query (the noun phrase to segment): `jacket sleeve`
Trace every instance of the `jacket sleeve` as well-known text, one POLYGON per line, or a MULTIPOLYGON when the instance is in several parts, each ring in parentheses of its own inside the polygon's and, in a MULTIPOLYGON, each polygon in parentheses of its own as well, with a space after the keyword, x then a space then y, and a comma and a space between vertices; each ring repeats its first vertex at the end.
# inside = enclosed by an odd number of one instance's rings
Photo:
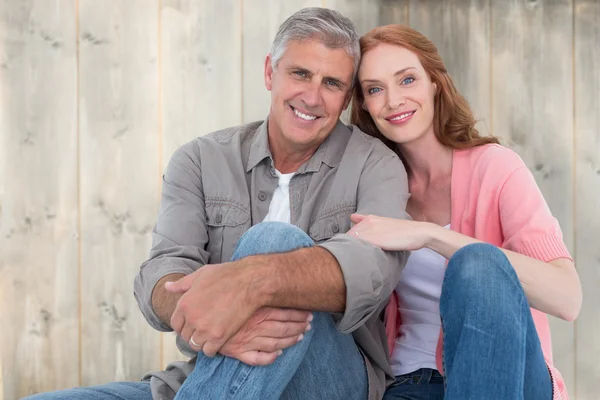
POLYGON ((572 259, 564 243, 561 229, 558 221, 552 214, 530 171, 519 158, 520 165, 511 172, 504 183, 499 195, 499 212, 504 239, 502 247, 539 260, 546 262, 559 258, 565 258, 572 259))
POLYGON ((178 149, 171 158, 163 177, 161 202, 157 222, 152 233, 152 246, 149 259, 142 264, 139 272, 134 281, 134 295, 145 318, 153 328, 162 331, 171 331, 170 327, 161 321, 152 307, 152 292, 157 282, 166 275, 177 273, 189 274, 208 262, 209 254, 204 250, 208 239, 202 184, 200 158, 196 142, 189 142, 178 149))
MULTIPOLYGON (((334 255, 340 265, 346 285, 346 308, 341 318, 337 322, 338 330, 349 333, 359 327, 375 314, 380 312, 386 305, 390 296, 397 285, 408 256, 408 252, 400 252, 384 251, 378 247, 359 240, 345 233, 335 236, 321 245, 334 255)), ((409 218, 405 211, 409 195, 407 175, 403 164, 395 154, 386 151, 384 157, 373 155, 367 160, 359 181, 357 196, 357 213, 404 219, 409 218)))

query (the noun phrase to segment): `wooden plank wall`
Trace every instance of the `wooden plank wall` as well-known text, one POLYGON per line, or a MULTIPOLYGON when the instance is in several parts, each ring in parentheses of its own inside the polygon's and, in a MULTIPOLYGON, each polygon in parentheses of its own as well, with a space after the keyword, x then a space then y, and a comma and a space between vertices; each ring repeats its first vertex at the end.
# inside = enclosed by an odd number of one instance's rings
POLYGON ((134 266, 147 257, 151 231, 156 219, 156 205, 159 188, 158 127, 159 104, 158 47, 158 1, 138 0, 129 1, 113 0, 107 1, 79 0, 79 144, 80 166, 79 171, 81 246, 81 377, 83 386, 100 382, 125 380, 158 363, 160 358, 160 334, 147 329, 145 321, 132 297, 132 282, 136 274, 134 266), (86 360, 102 360, 102 362, 86 362, 86 360))
POLYGON ((16 399, 35 392, 120 380, 133 380, 182 356, 175 347, 173 335, 153 332, 143 319, 132 296, 132 280, 149 250, 151 229, 156 219, 162 172, 175 148, 195 137, 225 127, 264 118, 268 114, 270 94, 264 89, 263 64, 278 26, 287 16, 306 5, 335 8, 354 20, 361 34, 378 25, 403 22, 424 33, 436 43, 456 84, 474 108, 482 133, 493 132, 524 158, 563 228, 566 242, 575 257, 584 286, 584 308, 575 325, 552 319, 555 361, 565 377, 572 399, 598 399, 600 376, 600 315, 597 311, 600 270, 598 188, 600 184, 600 2, 594 0, 222 0, 7 0, 0 3, 0 317, 4 327, 0 342, 0 399, 16 399))
POLYGON ((579 270, 584 292, 584 306, 575 326, 575 357, 576 373, 573 389, 577 399, 595 399, 599 397, 600 369, 596 361, 600 352, 600 313, 597 308, 600 303, 600 246, 598 246, 598 233, 600 229, 600 214, 598 210, 600 181, 600 2, 596 0, 575 0, 574 9, 574 109, 575 113, 574 124, 574 160, 575 190, 573 194, 575 211, 574 223, 576 234, 574 249, 574 255, 580 266, 579 270))

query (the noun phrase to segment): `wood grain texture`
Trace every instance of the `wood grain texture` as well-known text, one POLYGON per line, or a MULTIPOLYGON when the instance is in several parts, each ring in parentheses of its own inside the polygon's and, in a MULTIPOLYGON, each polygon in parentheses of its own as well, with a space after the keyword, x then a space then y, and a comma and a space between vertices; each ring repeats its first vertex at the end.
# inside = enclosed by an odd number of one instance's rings
POLYGON ((363 35, 377 26, 395 23, 404 24, 408 24, 408 10, 409 0, 325 0, 325 6, 337 10, 352 20, 355 24, 360 35, 363 35))
MULTIPOLYGON (((162 163, 163 170, 174 151, 185 142, 212 132, 242 123, 242 0, 205 1, 163 0, 161 4, 161 21, 162 133, 162 163)), ((177 359, 187 359, 176 347, 174 333, 163 334, 163 366, 177 359)), ((247 29, 252 30, 251 24, 247 29)))
POLYGON ((600 302, 600 248, 598 244, 598 234, 600 230, 600 214, 598 207, 600 188, 600 100, 598 96, 600 92, 600 2, 593 0, 576 0, 574 20, 575 28, 575 73, 576 181, 576 230, 575 257, 583 288, 584 298, 582 311, 576 323, 576 357, 577 363, 575 391, 578 400, 590 400, 598 398, 600 377, 600 366, 597 361, 600 354, 600 314, 597 309, 600 302))
POLYGON ((264 62, 271 49, 272 42, 281 24, 295 12, 305 7, 317 7, 322 6, 322 0, 281 1, 277 0, 244 0, 243 9, 243 61, 242 65, 243 73, 243 123, 265 119, 269 112, 271 99, 269 91, 265 88, 264 79, 264 62))
POLYGON ((600 211, 596 208, 600 178, 600 74, 600 3, 594 0, 377 0, 109 0, 17 0, 0 2, 0 320, 6 325, 0 343, 0 400, 17 399, 32 393, 122 379, 138 380, 144 372, 162 367, 176 359, 184 359, 175 346, 172 334, 159 335, 146 324, 132 296, 132 281, 150 246, 150 230, 156 221, 161 173, 175 149, 192 138, 229 126, 266 117, 271 98, 264 86, 263 63, 280 22, 304 5, 335 8, 353 20, 361 34, 378 25, 406 22, 435 41, 459 90, 469 99, 483 133, 493 132, 520 154, 534 173, 552 211, 560 221, 568 247, 573 251, 584 289, 584 307, 575 326, 551 318, 555 362, 566 379, 572 400, 597 399, 600 317, 597 311, 600 258, 596 237, 600 227, 600 211))
POLYGON ((17 399, 29 394, 77 385, 79 363, 78 289, 77 125, 77 77, 75 8, 73 1, 25 1, 0 2, 0 316, 3 326, 0 343, 0 361, 2 376, 0 380, 0 398, 17 399))
MULTIPOLYGON (((573 124, 572 5, 571 0, 522 1, 513 0, 492 3, 492 131, 521 156, 532 171, 553 213, 559 220, 564 236, 564 240, 571 252, 574 248, 574 208, 572 192, 574 183, 573 166, 573 124)), ((573 324, 550 317, 553 339, 554 361, 565 379, 569 390, 573 390, 575 377, 574 364, 574 331, 573 324)))
POLYGON ((490 0, 464 0, 459 3, 449 0, 410 1, 410 26, 423 34, 434 42, 458 90, 468 101, 478 122, 476 126, 482 135, 488 135, 490 131, 490 85, 491 81, 490 70, 491 57, 490 50, 491 43, 490 28, 490 0))
POLYGON ((80 95, 79 99, 80 119, 81 235, 82 282, 81 301, 82 334, 82 385, 125 380, 140 380, 143 374, 160 366, 160 334, 152 330, 142 317, 132 293, 133 280, 150 249, 150 234, 157 214, 159 142, 158 6, 158 0, 110 1, 79 0, 80 54, 80 95))

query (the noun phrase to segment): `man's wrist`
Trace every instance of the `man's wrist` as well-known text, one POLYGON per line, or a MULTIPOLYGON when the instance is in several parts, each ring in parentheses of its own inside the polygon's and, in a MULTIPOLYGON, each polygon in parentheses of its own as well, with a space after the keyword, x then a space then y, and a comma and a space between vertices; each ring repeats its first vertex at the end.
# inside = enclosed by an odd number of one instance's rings
POLYGON ((241 284, 247 292, 247 296, 250 301, 255 304, 258 308, 271 305, 276 292, 276 276, 273 272, 272 265, 272 258, 277 256, 271 255, 256 255, 247 257, 239 261, 239 265, 235 266, 239 269, 236 274, 240 279, 241 284))
POLYGON ((175 274, 170 274, 163 277, 157 282, 153 289, 152 295, 151 297, 152 307, 155 313, 163 323, 170 327, 170 319, 177 303, 182 294, 178 294, 167 292, 164 286, 166 282, 174 282, 187 275, 179 273, 173 273, 175 274))

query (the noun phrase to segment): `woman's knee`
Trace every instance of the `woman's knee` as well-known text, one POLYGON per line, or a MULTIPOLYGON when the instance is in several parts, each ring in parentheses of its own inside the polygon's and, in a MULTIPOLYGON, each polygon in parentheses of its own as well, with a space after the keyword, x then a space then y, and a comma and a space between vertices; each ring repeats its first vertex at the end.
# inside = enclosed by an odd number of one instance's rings
POLYGON ((468 245, 456 251, 449 261, 444 279, 443 292, 447 295, 456 295, 461 299, 484 297, 489 297, 497 290, 508 285, 520 285, 516 274, 506 255, 498 247, 484 243, 477 243, 468 245))
POLYGON ((463 247, 455 252, 455 254, 449 260, 446 273, 446 283, 471 283, 476 285, 497 282, 497 275, 513 275, 516 279, 516 274, 505 254, 498 247, 485 243, 475 243, 463 247))

